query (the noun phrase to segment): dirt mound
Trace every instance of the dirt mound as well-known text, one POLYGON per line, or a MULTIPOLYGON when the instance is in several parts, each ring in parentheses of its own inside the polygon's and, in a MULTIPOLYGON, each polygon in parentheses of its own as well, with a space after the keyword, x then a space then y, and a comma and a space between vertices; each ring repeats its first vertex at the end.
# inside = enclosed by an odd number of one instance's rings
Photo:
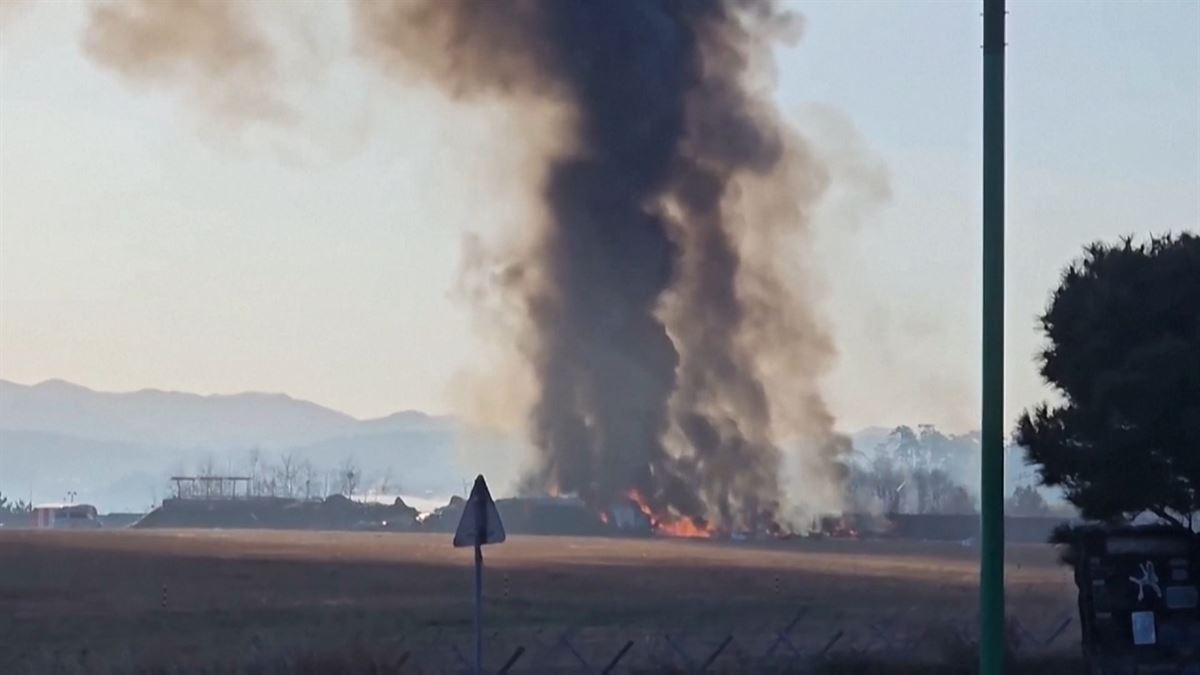
POLYGON ((375 504, 355 502, 339 494, 323 500, 301 500, 282 498, 257 498, 232 500, 166 499, 161 506, 145 516, 132 527, 139 528, 310 529, 319 530, 369 530, 410 531, 416 528, 418 511, 397 498, 393 504, 375 504))

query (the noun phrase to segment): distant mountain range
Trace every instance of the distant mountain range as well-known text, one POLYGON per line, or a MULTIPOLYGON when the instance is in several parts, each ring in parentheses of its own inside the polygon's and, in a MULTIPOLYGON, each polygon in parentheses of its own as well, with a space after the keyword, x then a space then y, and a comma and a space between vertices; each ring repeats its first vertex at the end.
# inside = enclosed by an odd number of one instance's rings
POLYGON ((386 476, 393 487, 409 494, 448 495, 462 490, 462 482, 484 469, 494 485, 501 486, 516 480, 520 442, 502 435, 470 427, 455 418, 432 416, 416 411, 403 411, 379 419, 359 420, 341 412, 281 394, 248 393, 204 396, 190 393, 147 390, 125 393, 100 392, 57 379, 28 386, 0 379, 0 492, 38 501, 58 501, 71 490, 105 510, 141 509, 165 495, 169 473, 194 473, 200 463, 211 463, 222 473, 245 474, 253 451, 270 463, 285 454, 308 461, 325 472, 351 459, 362 469, 364 488, 386 476))
POLYGON ((383 418, 360 421, 344 413, 282 394, 244 393, 229 395, 206 395, 149 389, 126 393, 101 392, 60 380, 50 380, 30 386, 0 380, 0 429, 22 429, 110 441, 188 448, 227 448, 236 446, 277 448, 345 435, 450 428, 454 423, 452 419, 433 417, 414 411, 401 412, 383 418))
MULTIPOLYGON (((350 458, 362 469, 364 489, 387 479, 393 492, 442 497, 463 491, 463 483, 482 471, 500 495, 517 481, 524 453, 522 440, 471 426, 455 418, 408 410, 377 419, 359 420, 345 413, 282 394, 244 393, 229 395, 206 395, 149 389, 125 393, 101 392, 57 379, 29 386, 0 379, 0 491, 15 498, 58 502, 70 492, 106 511, 141 510, 168 494, 168 475, 196 473, 200 464, 211 464, 220 473, 246 475, 252 453, 273 464, 283 455, 310 462, 326 475, 350 458)), ((855 448, 866 453, 887 437, 890 429, 872 427, 853 435, 855 448)))

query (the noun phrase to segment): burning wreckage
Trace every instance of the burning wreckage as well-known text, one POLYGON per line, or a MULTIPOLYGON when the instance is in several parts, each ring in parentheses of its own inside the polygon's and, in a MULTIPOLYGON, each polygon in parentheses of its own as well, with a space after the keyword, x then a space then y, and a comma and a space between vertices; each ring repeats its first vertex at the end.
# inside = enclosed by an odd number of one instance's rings
MULTIPOLYGON (((569 495, 506 498, 495 500, 507 531, 517 534, 580 536, 656 536, 701 539, 732 539, 739 540, 764 537, 787 537, 792 535, 777 526, 756 531, 723 531, 707 526, 701 521, 680 517, 658 517, 636 491, 631 491, 626 497, 617 499, 607 509, 593 510, 579 496, 569 495)), ((456 496, 446 505, 420 518, 420 529, 438 532, 453 532, 467 500, 456 496)))
MULTIPOLYGON (((430 513, 421 514, 398 498, 391 504, 360 503, 335 494, 325 499, 306 500, 269 497, 239 498, 168 498, 157 508, 132 525, 137 529, 171 528, 279 529, 322 530, 357 530, 403 532, 453 532, 466 502, 462 497, 453 496, 448 504, 430 513)), ((656 534, 687 537, 710 537, 714 533, 687 521, 662 522, 652 516, 646 506, 633 497, 619 501, 606 510, 593 511, 579 498, 571 496, 502 498, 496 502, 507 529, 514 534, 581 536, 648 536, 656 534)))
MULTIPOLYGON (((532 484, 540 490, 576 494, 601 527, 686 536, 780 533, 786 491, 806 513, 839 512, 849 441, 838 433, 820 383, 837 356, 830 325, 820 308, 813 215, 835 185, 833 166, 778 109, 773 93, 774 49, 801 38, 804 19, 784 0, 646 0, 642 2, 421 0, 379 0, 350 4, 355 56, 402 85, 430 84, 455 104, 505 106, 518 129, 502 141, 527 144, 515 170, 529 200, 496 241, 478 240, 463 261, 463 296, 478 309, 479 327, 513 350, 499 355, 528 374, 532 389, 521 413, 535 454, 532 484), (783 484, 782 440, 804 439, 798 490, 783 484)), ((222 3, 149 2, 129 16, 109 7, 97 12, 87 40, 90 56, 126 75, 134 72, 124 37, 141 35, 141 22, 165 26, 178 19, 223 27, 235 17, 222 3)), ((283 503, 232 508, 229 518, 290 523, 316 517, 339 525, 375 515, 348 505, 327 508, 283 503)), ((203 63, 210 54, 184 46, 170 57, 203 63)), ((209 522, 209 511, 186 511, 178 518, 209 522)), ((517 501, 525 509, 541 514, 542 505, 517 501)))
MULTIPOLYGON (((510 497, 496 500, 497 507, 509 533, 528 535, 668 537, 741 541, 794 539, 798 537, 854 539, 879 537, 929 541, 970 541, 979 535, 977 515, 906 514, 846 514, 817 517, 805 528, 786 528, 766 519, 758 528, 721 529, 690 518, 657 515, 636 491, 631 491, 626 497, 616 499, 605 509, 594 509, 576 495, 510 497)), ((421 513, 398 497, 391 503, 362 503, 337 494, 323 499, 296 499, 272 497, 184 496, 164 499, 163 504, 131 525, 136 528, 194 528, 316 530, 354 530, 397 532, 454 532, 467 500, 454 496, 449 503, 429 513, 421 513)), ((1062 521, 1058 518, 1008 518, 1005 525, 1012 541, 1043 543, 1062 521)))
MULTIPOLYGON (((506 344, 520 345, 508 356, 529 374, 534 387, 524 417, 535 457, 528 484, 537 492, 577 495, 571 521, 601 529, 693 537, 780 534, 785 490, 780 438, 803 439, 802 489, 790 491, 807 513, 838 511, 849 440, 837 433, 819 383, 835 356, 832 337, 813 300, 818 284, 802 271, 812 268, 812 213, 830 184, 830 172, 804 138, 787 124, 768 92, 774 46, 800 36, 803 21, 784 2, 732 0, 617 2, 473 2, 469 0, 382 0, 356 5, 361 54, 388 75, 432 84, 455 102, 499 101, 535 120, 537 162, 530 162, 529 196, 539 204, 502 243, 481 247, 463 262, 471 298, 488 318, 496 307, 514 308, 494 328, 506 344), (554 108, 553 124, 542 118, 554 108)), ((525 499, 501 504, 506 520, 565 518, 566 504, 525 499)))
MULTIPOLYGON (((388 78, 433 86, 454 104, 503 104, 525 128, 504 141, 530 144, 518 168, 530 204, 495 241, 475 240, 463 262, 463 296, 478 309, 479 328, 512 350, 497 355, 529 377, 531 389, 519 412, 535 454, 527 479, 532 492, 577 495, 572 498, 518 498, 497 503, 511 531, 537 533, 618 533, 740 538, 789 536, 787 512, 840 513, 850 441, 838 432, 820 383, 837 356, 830 324, 820 310, 813 216, 835 183, 829 162, 781 113, 772 94, 774 49, 803 35, 803 19, 783 0, 647 0, 643 2, 419 0, 378 0, 352 4, 356 54, 388 78), (782 447, 785 438, 794 448, 787 477, 782 447)), ((462 503, 455 502, 419 520, 398 503, 385 514, 347 504, 280 503, 232 506, 222 518, 251 523, 384 523, 391 529, 451 528, 462 503)), ((218 507, 174 503, 172 521, 215 522, 218 507)), ((826 536, 858 536, 870 530, 845 519, 826 536)), ((150 3, 145 9, 166 21, 177 3, 150 3)))
MULTIPOLYGON (((697 535, 677 534, 675 530, 663 530, 645 507, 633 499, 619 501, 606 510, 596 511, 589 508, 583 500, 575 496, 506 497, 495 501, 507 531, 515 534, 597 536, 612 535, 649 536, 657 532, 679 536, 710 536, 706 531, 695 528, 697 535)), ((421 518, 420 527, 427 531, 452 532, 460 517, 466 501, 456 495, 448 504, 421 518)))

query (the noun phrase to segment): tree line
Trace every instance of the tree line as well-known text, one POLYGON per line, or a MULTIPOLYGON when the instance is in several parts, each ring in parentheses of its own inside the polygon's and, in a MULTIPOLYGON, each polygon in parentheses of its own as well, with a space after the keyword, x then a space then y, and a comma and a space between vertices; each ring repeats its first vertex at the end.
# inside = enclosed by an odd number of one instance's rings
POLYGON ((19 499, 15 501, 10 500, 6 495, 0 493, 0 525, 4 525, 8 523, 19 523, 24 526, 33 510, 32 504, 23 500, 19 499))
MULTIPOLYGON (((932 425, 920 425, 915 429, 908 426, 897 427, 869 453, 860 456, 850 465, 846 491, 849 511, 870 513, 941 514, 971 514, 977 512, 977 494, 970 486, 978 483, 979 434, 945 434, 932 425)), ((1051 505, 1033 485, 1017 486, 1006 502, 1006 514, 1017 516, 1070 515, 1070 509, 1051 505)))
MULTIPOLYGON (((1093 243, 1065 270, 1039 322, 1047 343, 1037 358, 1041 376, 1059 397, 1056 403, 1042 403, 1024 412, 1016 423, 1012 440, 1026 450, 1042 485, 1061 489, 1066 500, 1086 519, 1114 524, 1138 522, 1148 516, 1158 522, 1193 531, 1200 529, 1200 236, 1186 232, 1176 235, 1157 236, 1140 243, 1127 236, 1114 244, 1093 243)), ((848 490, 851 504, 874 506, 887 512, 974 512, 976 500, 960 479, 958 463, 972 452, 950 451, 964 439, 941 434, 931 427, 899 428, 866 461, 851 466, 848 490)), ((1033 486, 1020 487, 1008 500, 1008 512, 1034 516, 1048 510, 1045 501, 1033 486)), ((978 484, 967 474, 967 484, 978 484)))
POLYGON ((391 495, 400 491, 400 485, 394 478, 390 468, 368 475, 350 455, 335 466, 320 466, 309 459, 292 452, 284 452, 273 456, 255 447, 246 452, 245 460, 235 468, 230 461, 225 467, 212 455, 204 456, 195 466, 195 477, 206 478, 235 475, 248 479, 247 489, 250 496, 302 499, 323 499, 333 495, 340 495, 351 498, 369 493, 391 495))

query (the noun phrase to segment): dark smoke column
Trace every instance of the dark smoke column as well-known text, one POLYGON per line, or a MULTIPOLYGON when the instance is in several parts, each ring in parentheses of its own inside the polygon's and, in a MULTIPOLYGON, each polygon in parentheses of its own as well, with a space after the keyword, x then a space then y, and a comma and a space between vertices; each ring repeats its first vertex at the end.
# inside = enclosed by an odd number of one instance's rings
MULTIPOLYGON (((533 364, 543 392, 533 413, 534 442, 541 452, 545 478, 565 491, 577 491, 590 503, 604 506, 633 487, 656 502, 675 479, 663 444, 678 358, 663 322, 655 314, 660 297, 673 281, 678 254, 660 204, 685 125, 684 86, 694 74, 694 42, 677 16, 649 3, 543 2, 547 35, 558 36, 556 67, 578 114, 574 155, 554 161, 544 193, 553 217, 540 252, 547 284, 529 296, 530 314, 540 345, 533 364)), ((701 507, 687 489, 673 495, 676 508, 699 514, 701 507)))
POLYGON ((756 225, 728 218, 738 175, 769 175, 783 159, 786 147, 770 110, 744 89, 752 58, 764 54, 771 33, 787 20, 762 2, 705 0, 397 0, 393 3, 366 0, 357 6, 364 51, 384 63, 433 80, 456 97, 499 95, 515 100, 543 97, 567 106, 571 123, 562 154, 551 159, 543 194, 548 216, 530 257, 513 262, 521 272, 503 292, 519 294, 528 313, 529 360, 541 392, 531 416, 531 436, 541 455, 535 478, 543 486, 578 493, 590 504, 603 509, 635 489, 655 511, 727 528, 755 526, 778 515, 780 453, 771 439, 771 410, 754 352, 755 335, 771 334, 770 314, 798 307, 768 270, 757 270, 753 293, 744 292, 745 261, 736 243, 739 233, 756 225))

